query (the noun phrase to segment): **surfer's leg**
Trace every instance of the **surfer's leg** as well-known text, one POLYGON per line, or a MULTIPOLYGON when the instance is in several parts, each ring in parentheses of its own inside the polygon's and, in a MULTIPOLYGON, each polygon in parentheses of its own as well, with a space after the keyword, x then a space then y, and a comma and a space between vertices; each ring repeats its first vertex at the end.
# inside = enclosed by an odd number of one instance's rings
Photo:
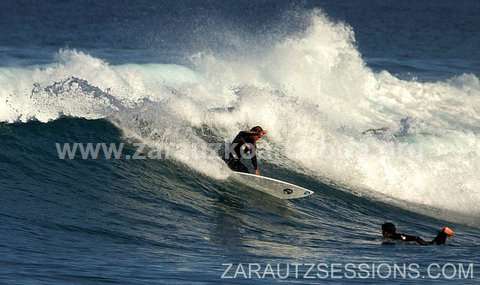
POLYGON ((240 160, 236 159, 230 159, 227 164, 231 170, 239 172, 249 173, 249 171, 248 169, 240 160))
POLYGON ((241 162, 239 160, 237 168, 239 170, 235 170, 237 171, 247 173, 249 173, 249 169, 241 162))

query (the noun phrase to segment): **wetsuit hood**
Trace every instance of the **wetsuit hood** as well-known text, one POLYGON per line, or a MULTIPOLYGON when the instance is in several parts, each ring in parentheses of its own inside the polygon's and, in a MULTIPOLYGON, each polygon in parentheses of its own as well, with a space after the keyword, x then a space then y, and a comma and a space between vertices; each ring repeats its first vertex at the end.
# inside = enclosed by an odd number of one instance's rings
POLYGON ((388 236, 392 235, 396 233, 396 228, 394 224, 392 223, 387 222, 382 225, 382 233, 384 236, 388 236))

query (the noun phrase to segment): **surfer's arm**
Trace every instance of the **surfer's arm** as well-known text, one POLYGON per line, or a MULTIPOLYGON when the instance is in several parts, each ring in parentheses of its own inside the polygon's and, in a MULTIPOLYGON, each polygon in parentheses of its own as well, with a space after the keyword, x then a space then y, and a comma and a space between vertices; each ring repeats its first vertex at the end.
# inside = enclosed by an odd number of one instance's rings
POLYGON ((251 159, 252 164, 256 174, 259 175, 260 175, 258 167, 256 155, 254 155, 251 159))
POLYGON ((234 152, 237 157, 237 159, 241 159, 242 158, 241 154, 241 150, 242 146, 246 143, 244 139, 243 138, 239 138, 239 139, 234 140, 233 145, 234 143, 234 149, 233 147, 234 152))

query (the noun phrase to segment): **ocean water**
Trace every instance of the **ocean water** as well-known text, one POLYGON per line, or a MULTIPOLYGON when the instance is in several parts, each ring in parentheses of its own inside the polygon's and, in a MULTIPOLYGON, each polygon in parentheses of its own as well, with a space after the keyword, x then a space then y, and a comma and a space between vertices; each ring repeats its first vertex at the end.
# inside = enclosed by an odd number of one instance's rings
POLYGON ((388 284, 417 284, 421 283, 478 284, 480 277, 480 36, 480 2, 476 1, 72 1, 21 1, 5 0, 0 2, 0 195, 0 284, 323 284, 327 283, 388 284), (263 175, 288 181, 316 191, 311 197, 289 201, 278 200, 234 182, 213 144, 231 140, 238 131, 261 124, 269 133, 259 144, 259 163, 263 175), (161 152, 169 155, 160 159, 80 159, 60 159, 56 144, 97 143, 124 145, 124 154, 133 155, 141 142, 146 145, 144 152, 161 152), (441 227, 449 225, 457 234, 446 246, 382 245, 380 226, 387 221, 395 222, 401 231, 432 239, 441 227), (243 276, 240 265, 258 264, 264 273, 268 263, 285 275, 287 265, 300 264, 297 276, 243 276), (345 263, 369 265, 367 272, 356 271, 356 276, 309 269, 308 264, 344 268, 345 263), (418 265, 418 274, 406 278, 388 273, 393 265, 418 265), (458 265, 473 265, 470 278, 461 278, 458 265), (428 276, 430 264, 439 264, 439 270, 428 276), (385 130, 376 134, 365 130, 381 128, 385 130))

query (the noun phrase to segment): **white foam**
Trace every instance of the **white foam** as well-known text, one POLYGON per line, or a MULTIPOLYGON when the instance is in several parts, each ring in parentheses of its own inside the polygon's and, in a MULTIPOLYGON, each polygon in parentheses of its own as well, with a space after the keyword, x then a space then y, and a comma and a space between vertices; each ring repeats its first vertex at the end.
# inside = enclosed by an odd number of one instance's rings
POLYGON ((48 66, 17 69, 0 69, 0 121, 27 120, 34 117, 42 121, 54 120, 60 114, 89 118, 108 117, 133 136, 137 136, 157 147, 173 149, 174 158, 207 175, 220 179, 229 175, 217 157, 191 159, 192 147, 206 144, 194 130, 206 126, 222 137, 232 138, 238 130, 255 125, 261 125, 269 131, 268 140, 260 144, 263 157, 270 156, 270 162, 338 182, 355 189, 364 189, 395 199, 458 212, 469 215, 479 215, 480 191, 477 187, 480 183, 480 83, 476 76, 467 74, 445 81, 428 83, 400 80, 386 71, 375 73, 367 67, 355 45, 353 31, 346 25, 332 22, 320 13, 311 14, 311 24, 306 31, 272 44, 271 48, 231 57, 200 53, 193 58, 194 69, 172 65, 132 65, 112 66, 101 60, 76 51, 60 51, 56 62, 48 66), (43 87, 72 76, 84 79, 108 95, 93 96, 72 92, 55 96, 42 92, 40 99, 32 98, 31 91, 35 81, 43 87), (363 130, 382 127, 390 128, 382 135, 362 135, 363 130), (401 130, 401 118, 410 118, 410 128, 401 130))
MULTIPOLYGON (((480 87, 478 78, 473 75, 463 75, 444 82, 424 83, 400 80, 387 72, 374 73, 366 66, 355 46, 352 31, 344 25, 333 23, 320 14, 314 14, 310 28, 305 33, 285 40, 275 45, 260 57, 234 59, 218 58, 209 55, 199 62, 200 69, 210 84, 211 92, 219 93, 218 97, 235 97, 233 112, 214 116, 210 121, 219 129, 224 128, 229 136, 233 136, 238 128, 260 124, 269 130, 269 140, 275 150, 293 161, 286 164, 295 169, 299 166, 312 173, 349 186, 355 189, 367 189, 393 198, 437 208, 446 209, 471 215, 479 215, 480 190, 476 187, 480 181, 480 142, 478 125, 480 121, 480 87), (390 138, 362 135, 364 129, 390 127, 390 138), (401 131, 400 120, 409 117, 413 123, 408 131, 401 131), (234 96, 228 86, 241 86, 234 96)), ((275 163, 285 165, 284 161, 279 160, 275 163)))

